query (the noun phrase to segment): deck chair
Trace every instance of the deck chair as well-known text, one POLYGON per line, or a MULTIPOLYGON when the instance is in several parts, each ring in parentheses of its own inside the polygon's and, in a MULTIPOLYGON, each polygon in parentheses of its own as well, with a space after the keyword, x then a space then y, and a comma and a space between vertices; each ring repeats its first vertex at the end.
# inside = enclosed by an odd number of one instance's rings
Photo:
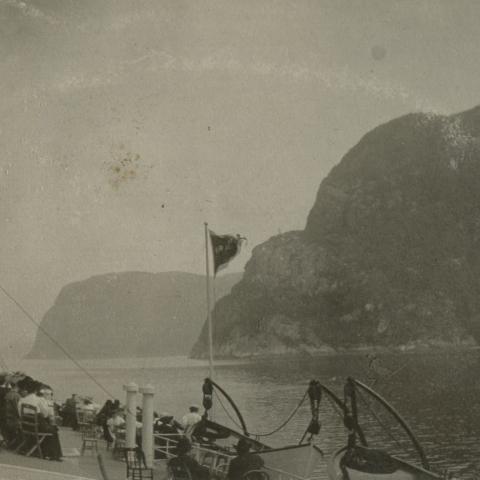
POLYGON ((97 429, 95 423, 90 423, 83 426, 82 431, 82 440, 81 455, 83 455, 85 451, 89 450, 94 451, 98 453, 98 442, 97 429))
POLYGON ((113 445, 112 452, 113 458, 117 458, 123 455, 123 452, 125 448, 126 440, 126 433, 125 429, 119 428, 115 428, 114 432, 115 438, 113 445))
POLYGON ((37 451, 41 459, 45 457, 42 450, 42 444, 47 437, 51 437, 54 434, 50 433, 39 432, 38 410, 32 405, 23 404, 21 407, 21 414, 20 423, 22 438, 22 443, 17 447, 16 451, 20 451, 23 447, 30 448, 25 454, 26 456, 30 456, 37 451))
POLYGON ((91 425, 94 421, 94 416, 93 412, 87 411, 77 410, 76 413, 78 428, 78 429, 82 434, 83 432, 84 431, 89 431, 91 425))
POLYGON ((145 480, 143 479, 153 480, 153 469, 146 466, 145 457, 144 452, 138 447, 134 448, 123 448, 125 463, 126 461, 126 476, 127 480, 145 480))

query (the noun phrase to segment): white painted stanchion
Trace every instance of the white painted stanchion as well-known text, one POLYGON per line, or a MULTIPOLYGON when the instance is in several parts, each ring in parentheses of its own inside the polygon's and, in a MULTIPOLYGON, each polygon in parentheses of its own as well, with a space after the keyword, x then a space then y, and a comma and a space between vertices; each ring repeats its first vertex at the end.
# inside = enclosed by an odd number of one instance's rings
POLYGON ((136 412, 137 400, 138 386, 133 382, 123 387, 126 392, 126 442, 125 444, 126 448, 136 448, 136 412))
POLYGON ((145 456, 146 467, 153 468, 154 452, 153 423, 154 419, 154 387, 148 384, 140 389, 140 391, 143 395, 143 402, 142 406, 143 410, 142 417, 142 446, 145 456))

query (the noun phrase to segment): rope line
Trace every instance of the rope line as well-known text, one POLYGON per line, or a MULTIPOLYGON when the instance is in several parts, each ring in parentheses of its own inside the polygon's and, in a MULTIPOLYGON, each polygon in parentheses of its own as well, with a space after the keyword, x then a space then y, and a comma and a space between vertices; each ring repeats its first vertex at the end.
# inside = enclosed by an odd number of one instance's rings
POLYGON ((214 389, 213 392, 215 397, 218 401, 224 411, 229 419, 230 419, 235 426, 240 429, 243 430, 243 428, 231 415, 223 403, 221 399, 214 389))
POLYGON ((389 428, 381 421, 377 415, 373 410, 370 405, 363 396, 363 394, 357 390, 357 392, 359 397, 365 405, 369 411, 391 439, 396 443, 398 447, 403 448, 403 447, 395 436, 391 433, 389 428))
POLYGON ((98 380, 75 359, 53 336, 46 331, 46 329, 40 325, 28 311, 9 293, 5 289, 4 287, 0 285, 0 289, 24 314, 29 320, 59 348, 67 357, 69 359, 109 397, 113 399, 114 395, 105 388, 98 380))
POLYGON ((270 432, 266 433, 258 434, 252 434, 258 437, 264 437, 269 436, 275 433, 276 433, 285 427, 290 421, 298 411, 304 402, 308 394, 308 389, 298 404, 284 422, 278 427, 270 432))
MULTIPOLYGON (((249 432, 249 434, 255 437, 266 437, 278 432, 286 426, 298 411, 304 402, 308 394, 308 389, 302 398, 295 408, 292 411, 285 421, 273 430, 267 433, 259 433, 249 432)), ((227 410, 217 393, 214 390, 214 393, 220 404, 230 420, 239 428, 243 427, 237 423, 235 420, 230 414, 227 410)))
POLYGON ((331 399, 329 395, 325 395, 333 409, 335 413, 337 413, 341 420, 343 421, 344 419, 344 414, 335 402, 331 399))

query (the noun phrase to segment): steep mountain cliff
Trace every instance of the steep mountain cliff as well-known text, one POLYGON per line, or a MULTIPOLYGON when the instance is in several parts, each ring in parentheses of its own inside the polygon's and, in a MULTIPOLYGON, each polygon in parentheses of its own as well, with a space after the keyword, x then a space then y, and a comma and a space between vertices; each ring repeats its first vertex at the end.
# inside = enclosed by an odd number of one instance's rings
MULTIPOLYGON (((70 284, 63 288, 51 309, 45 315, 41 323, 43 328, 76 358, 182 355, 187 354, 198 335, 206 315, 205 276, 178 272, 152 273, 127 272, 96 276, 80 282, 70 284)), ((62 358, 65 354, 45 335, 40 330, 28 358, 62 358)), ((241 273, 219 276, 216 283, 217 299, 229 292, 232 286, 241 279, 241 273)))
MULTIPOLYGON (((408 348, 464 344, 469 345, 480 339, 480 107, 451 116, 411 114, 381 125, 363 137, 321 183, 315 203, 309 214, 305 230, 276 236, 254 249, 242 281, 234 287, 231 294, 218 302, 214 314, 216 353, 226 356, 294 352, 313 352, 373 346, 408 348)), ((191 353, 195 356, 203 356, 207 347, 205 327, 191 353)))

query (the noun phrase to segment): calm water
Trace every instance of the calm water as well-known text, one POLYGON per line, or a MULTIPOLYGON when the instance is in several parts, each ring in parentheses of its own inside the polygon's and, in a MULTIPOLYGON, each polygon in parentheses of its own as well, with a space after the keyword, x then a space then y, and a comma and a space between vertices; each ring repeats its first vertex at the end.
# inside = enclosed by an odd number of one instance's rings
MULTIPOLYGON (((464 480, 480 477, 480 351, 427 354, 378 355, 374 373, 369 367, 369 359, 364 355, 347 355, 306 359, 282 359, 244 363, 222 362, 216 368, 216 380, 234 398, 243 414, 250 432, 265 433, 280 425, 302 398, 309 381, 314 378, 329 386, 341 396, 344 378, 349 375, 371 384, 377 378, 375 389, 391 402, 408 422, 422 443, 434 468, 440 470, 448 469, 464 480)), ((153 358, 147 359, 91 360, 81 362, 101 385, 114 396, 124 401, 122 385, 134 381, 140 385, 150 383, 156 387, 156 411, 167 411, 181 418, 191 402, 201 404, 201 384, 208 371, 205 363, 181 358, 153 358)), ((74 392, 85 395, 92 395, 99 404, 106 400, 107 394, 75 366, 66 361, 23 361, 18 367, 53 386, 57 399, 62 400, 74 392)), ((416 458, 405 436, 381 407, 366 399, 359 402, 361 424, 371 445, 390 448, 411 459, 416 458), (370 409, 374 411, 377 418, 371 416, 370 409)), ((345 443, 345 435, 340 418, 327 400, 323 398, 321 410, 322 429, 317 444, 328 454, 345 443)), ((310 420, 309 406, 305 403, 300 409, 297 416, 280 433, 261 439, 273 446, 298 442, 310 420)), ((215 420, 234 426, 217 402, 214 408, 215 420)))

